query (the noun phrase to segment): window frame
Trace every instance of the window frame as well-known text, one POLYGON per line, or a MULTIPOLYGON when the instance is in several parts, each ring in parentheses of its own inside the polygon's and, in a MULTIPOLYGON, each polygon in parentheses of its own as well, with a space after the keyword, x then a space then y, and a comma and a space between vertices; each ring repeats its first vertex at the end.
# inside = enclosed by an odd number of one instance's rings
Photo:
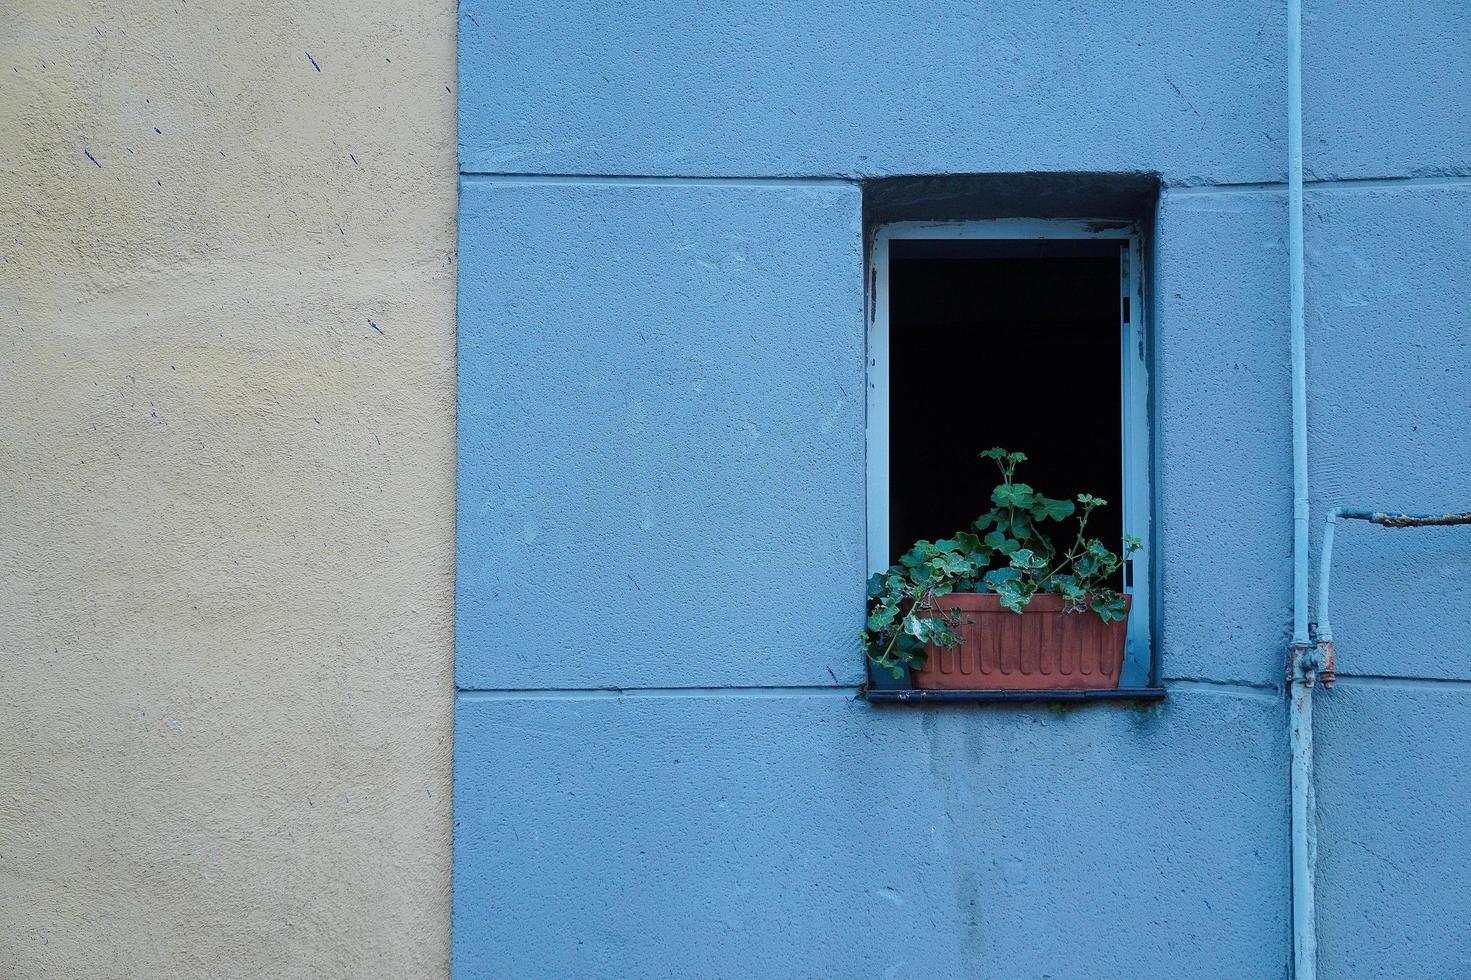
POLYGON ((1143 298, 1141 231, 1137 222, 1084 219, 1001 218, 957 221, 903 221, 881 225, 873 230, 868 266, 866 353, 866 556, 869 575, 889 568, 889 243, 898 240, 1114 240, 1125 246, 1126 267, 1120 277, 1120 356, 1122 459, 1122 485, 1119 489, 1124 533, 1137 537, 1143 544, 1132 560, 1124 591, 1134 596, 1120 685, 1127 688, 1126 676, 1141 685, 1155 682, 1152 649, 1153 564, 1152 507, 1147 310, 1143 298))

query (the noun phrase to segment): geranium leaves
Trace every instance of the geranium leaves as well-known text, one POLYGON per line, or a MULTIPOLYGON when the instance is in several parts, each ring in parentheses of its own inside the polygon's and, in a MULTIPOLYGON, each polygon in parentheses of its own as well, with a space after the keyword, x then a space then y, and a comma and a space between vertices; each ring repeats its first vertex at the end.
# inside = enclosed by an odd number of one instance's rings
POLYGON ((990 591, 999 591, 1000 586, 1007 582, 1019 579, 1023 573, 1018 569, 1013 567, 1005 567, 988 571, 983 577, 983 585, 990 591))
POLYGON ((1126 601, 1124 597, 1109 590, 1101 590, 1091 597, 1090 608, 1106 622, 1124 620, 1126 613, 1126 601))
POLYGON ((1072 516, 1076 509, 1073 501, 1047 498, 1037 494, 1031 506, 1032 517, 1036 520, 1047 520, 1060 521, 1072 516))
POLYGON ((1006 477, 1010 477, 1018 463, 1026 461, 1028 457, 1024 453, 1005 450, 1000 447, 994 447, 978 454, 982 458, 991 459, 997 462, 1006 477))
POLYGON ((1086 603, 1088 593, 1077 581, 1073 575, 1059 575, 1053 577, 1056 585, 1055 593, 1062 597, 1067 604, 1068 608, 1076 610, 1086 603))
POLYGON ((974 521, 969 529, 935 541, 919 540, 886 572, 873 574, 867 582, 868 613, 862 633, 866 652, 876 665, 902 677, 903 669, 923 666, 927 646, 949 647, 958 644, 959 613, 939 610, 936 599, 955 592, 990 591, 998 596, 1003 607, 1020 614, 1036 593, 1058 594, 1069 612, 1091 611, 1106 622, 1124 619, 1126 599, 1111 586, 1121 563, 1142 546, 1138 539, 1126 535, 1122 559, 1099 540, 1085 536, 1090 513, 1107 502, 1091 494, 1080 494, 1073 500, 1048 498, 1027 484, 1013 480, 1016 468, 1027 456, 996 447, 980 455, 996 462, 1003 479, 989 497, 993 507, 974 521), (1076 536, 1072 546, 1062 553, 1036 525, 1077 518, 1076 536))
POLYGON ((1035 491, 1029 485, 1022 483, 1004 483, 994 489, 990 499, 999 507, 1018 509, 1022 508, 1031 509, 1035 496, 1035 491))
POLYGON ((1035 572, 1046 568, 1048 564, 1047 559, 1029 549, 1020 548, 1010 554, 1010 566, 1023 572, 1035 572))
POLYGON ((1015 613, 1021 614, 1023 610, 1037 590, 1037 584, 1033 581, 1019 578, 1006 581, 1000 584, 995 591, 1000 598, 1001 606, 1015 613))
POLYGON ((1007 536, 1004 532, 998 530, 988 533, 983 541, 984 546, 992 551, 999 552, 1003 555, 1009 555, 1021 547, 1020 542, 1007 536))

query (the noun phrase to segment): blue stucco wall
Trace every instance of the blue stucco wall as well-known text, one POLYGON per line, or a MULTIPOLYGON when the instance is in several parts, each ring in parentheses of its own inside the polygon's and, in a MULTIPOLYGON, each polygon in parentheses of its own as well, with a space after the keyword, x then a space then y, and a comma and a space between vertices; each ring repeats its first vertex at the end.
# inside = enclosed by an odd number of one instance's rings
POLYGON ((864 590, 864 340, 860 193, 850 184, 752 185, 500 182, 468 177, 462 181, 461 262, 467 280, 460 305, 461 488, 457 678, 461 688, 558 688, 858 683, 863 673, 852 609, 864 590))
MULTIPOLYGON (((1286 263, 1284 10, 1278 3, 947 4, 561 5, 464 0, 460 17, 459 460, 454 955, 457 976, 1278 977, 1290 970, 1286 714, 1281 689, 1291 611, 1291 476, 1286 263), (877 708, 856 700, 864 559, 864 180, 895 175, 1067 171, 1159 174, 1163 189, 1149 222, 1159 661, 1170 697, 1154 706, 877 708)), ((1471 468, 1471 296, 1465 256, 1471 247, 1471 25, 1460 3, 1308 5, 1305 34, 1310 452, 1315 516, 1340 503, 1428 510, 1467 506, 1471 468)), ((1471 532, 1345 526, 1339 536, 1333 605, 1341 681, 1319 708, 1320 929, 1322 976, 1463 976, 1471 963, 1465 772, 1471 734, 1471 532)))

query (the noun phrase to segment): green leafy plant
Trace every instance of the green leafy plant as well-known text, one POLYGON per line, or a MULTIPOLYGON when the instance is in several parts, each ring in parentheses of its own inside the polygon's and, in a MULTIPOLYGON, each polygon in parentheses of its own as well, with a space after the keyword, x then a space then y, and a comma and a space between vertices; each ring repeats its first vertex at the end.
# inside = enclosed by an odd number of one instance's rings
POLYGON ((1066 613, 1096 613, 1105 623, 1125 618, 1125 598, 1108 584, 1123 562, 1142 546, 1136 538, 1125 535, 1123 558, 1086 532, 1091 513, 1108 502, 1085 492, 1070 500, 1048 498, 1014 477, 1018 466, 1027 456, 995 447, 980 455, 997 462, 1002 482, 991 491, 991 509, 976 519, 970 529, 937 541, 920 540, 885 572, 873 574, 868 583, 868 616, 862 635, 867 656, 877 665, 901 676, 904 667, 923 667, 927 643, 946 648, 959 644, 960 612, 940 609, 935 600, 955 592, 988 592, 998 594, 1002 606, 1020 615, 1033 596, 1041 592, 1062 597, 1066 613), (1076 517, 1076 532, 1070 547, 1061 550, 1044 528, 1076 517))

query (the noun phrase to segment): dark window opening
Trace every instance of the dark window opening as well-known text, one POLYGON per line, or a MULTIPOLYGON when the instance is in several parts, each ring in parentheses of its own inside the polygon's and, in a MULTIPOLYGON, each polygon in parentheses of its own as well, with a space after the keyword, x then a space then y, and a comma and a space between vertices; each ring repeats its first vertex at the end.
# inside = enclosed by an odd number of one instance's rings
MULTIPOLYGON (((1018 469, 1018 479, 1051 497, 1072 498, 1085 491, 1110 501, 1089 522, 1089 533, 1117 552, 1123 534, 1123 459, 1121 329, 1124 244, 1107 240, 891 240, 889 244, 889 549, 892 562, 917 539, 935 539, 965 528, 990 507, 989 492, 998 479, 994 463, 977 455, 994 445, 1025 452, 1030 459, 1018 469)), ((1060 545, 1070 544, 1074 525, 1068 521, 1060 545)))

